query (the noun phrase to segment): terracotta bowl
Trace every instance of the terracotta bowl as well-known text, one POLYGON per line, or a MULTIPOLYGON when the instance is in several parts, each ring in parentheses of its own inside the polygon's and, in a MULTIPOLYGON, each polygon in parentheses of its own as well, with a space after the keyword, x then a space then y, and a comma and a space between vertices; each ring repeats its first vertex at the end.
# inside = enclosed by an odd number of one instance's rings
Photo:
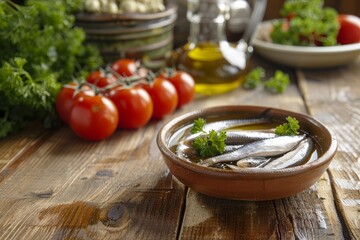
POLYGON ((226 106, 214 107, 186 113, 171 120, 162 127, 157 136, 157 144, 162 154, 164 160, 171 173, 181 182, 195 191, 211 196, 222 198, 240 200, 269 200, 282 198, 294 195, 312 186, 320 177, 328 167, 337 149, 337 142, 334 136, 327 127, 312 117, 304 114, 279 109, 256 106, 238 106, 226 106), (176 138, 179 131, 199 117, 207 119, 219 117, 229 116, 229 118, 249 118, 258 117, 266 111, 266 115, 272 120, 282 123, 287 116, 295 117, 299 121, 301 130, 308 134, 316 141, 318 148, 318 158, 308 163, 299 166, 282 169, 273 169, 247 168, 241 171, 233 171, 207 167, 186 161, 178 157, 170 148, 176 138))

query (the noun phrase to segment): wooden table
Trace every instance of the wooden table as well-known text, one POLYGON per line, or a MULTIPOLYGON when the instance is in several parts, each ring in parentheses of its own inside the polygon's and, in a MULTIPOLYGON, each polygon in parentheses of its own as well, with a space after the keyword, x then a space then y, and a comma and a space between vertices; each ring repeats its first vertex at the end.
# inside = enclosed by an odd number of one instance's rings
POLYGON ((199 98, 191 104, 160 121, 153 121, 145 127, 136 131, 118 131, 110 139, 94 143, 81 140, 66 127, 49 132, 37 127, 32 127, 21 133, 0 141, 0 239, 337 239, 360 239, 360 99, 360 58, 350 65, 323 70, 298 70, 277 66, 257 56, 255 64, 265 67, 270 77, 277 68, 291 74, 292 83, 285 93, 276 95, 268 93, 260 88, 251 92, 239 89, 227 94, 206 98, 199 98), (235 201, 213 198, 195 192, 178 182, 169 172, 164 163, 155 141, 159 128, 171 118, 191 110, 223 104, 262 105, 281 108, 310 114, 324 123, 336 134, 339 144, 338 151, 326 173, 311 188, 292 197, 271 201, 235 201))

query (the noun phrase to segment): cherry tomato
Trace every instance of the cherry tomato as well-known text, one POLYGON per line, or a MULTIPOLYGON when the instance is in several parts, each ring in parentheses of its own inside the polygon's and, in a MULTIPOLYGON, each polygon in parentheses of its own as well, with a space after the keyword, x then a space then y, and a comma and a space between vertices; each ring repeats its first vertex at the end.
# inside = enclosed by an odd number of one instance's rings
POLYGON ((153 103, 151 97, 144 89, 137 87, 128 88, 120 87, 111 91, 108 96, 116 106, 118 110, 120 117, 118 125, 119 128, 135 129, 144 126, 151 119, 153 111, 153 103))
POLYGON ((175 87, 167 80, 160 77, 156 77, 152 83, 148 84, 143 84, 140 86, 147 91, 151 97, 154 106, 153 113, 152 117, 158 119, 162 118, 166 115, 170 114, 176 109, 178 101, 178 96, 175 87))
POLYGON ((102 88, 109 85, 110 84, 116 82, 116 80, 115 76, 111 74, 107 74, 101 71, 95 71, 91 73, 90 73, 88 77, 86 79, 87 82, 95 85, 101 88, 102 88))
POLYGON ((360 20, 357 16, 349 15, 341 15, 341 13, 338 17, 338 20, 340 24, 340 27, 339 32, 337 38, 337 42, 341 44, 349 44, 356 43, 360 42, 360 20))
POLYGON ((131 59, 119 59, 111 65, 111 68, 117 72, 120 76, 127 77, 132 76, 136 74, 138 69, 138 63, 135 61, 131 59))
POLYGON ((95 95, 95 93, 89 88, 85 86, 81 89, 82 90, 77 89, 78 85, 77 83, 69 83, 71 84, 64 85, 58 94, 56 98, 55 106, 57 113, 61 120, 65 122, 65 123, 69 123, 69 120, 70 110, 73 104, 75 98, 85 95, 95 95), (77 92, 74 91, 76 90, 77 92))
POLYGON ((84 95, 74 100, 74 102, 70 112, 69 121, 70 126, 73 131, 79 136, 84 139, 92 141, 96 141, 104 139, 112 135, 117 128, 119 117, 117 109, 113 102, 107 98, 103 96, 98 95, 94 96, 90 96, 84 95))
POLYGON ((176 89, 178 96, 178 102, 177 106, 178 108, 192 101, 195 95, 195 82, 191 75, 183 71, 176 71, 176 70, 171 73, 163 72, 159 76, 168 80, 173 84, 176 89))

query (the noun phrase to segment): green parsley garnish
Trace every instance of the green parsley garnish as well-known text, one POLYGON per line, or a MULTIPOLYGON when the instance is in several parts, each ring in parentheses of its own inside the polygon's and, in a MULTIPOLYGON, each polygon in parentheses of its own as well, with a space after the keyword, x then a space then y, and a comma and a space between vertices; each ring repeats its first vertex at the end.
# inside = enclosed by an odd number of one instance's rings
POLYGON ((277 135, 281 135, 283 136, 288 135, 292 136, 293 135, 298 135, 299 133, 300 126, 298 120, 295 118, 289 116, 286 118, 287 122, 280 125, 275 128, 275 132, 277 135))
POLYGON ((194 121, 194 124, 191 130, 191 133, 203 133, 205 134, 201 135, 194 139, 193 144, 192 144, 195 149, 200 156, 203 157, 210 157, 215 156, 221 154, 225 151, 225 147, 226 133, 225 131, 216 132, 215 130, 211 130, 209 133, 205 132, 203 128, 206 122, 203 118, 198 118, 198 119, 194 121))
POLYGON ((193 143, 193 147, 194 147, 201 157, 210 157, 218 155, 224 152, 225 148, 226 145, 224 141, 226 140, 226 132, 224 131, 216 132, 215 130, 211 130, 209 133, 203 136, 200 136, 195 139, 193 143))
POLYGON ((290 83, 289 75, 279 70, 276 71, 274 76, 269 79, 265 81, 261 81, 265 76, 265 70, 261 67, 257 67, 247 74, 243 83, 243 87, 246 89, 255 89, 258 85, 263 84, 266 90, 275 93, 283 93, 286 89, 290 83))
POLYGON ((259 85, 261 84, 262 78, 266 77, 265 76, 265 70, 261 67, 256 67, 247 74, 243 83, 243 87, 246 89, 254 89, 259 85))
POLYGON ((264 83, 265 89, 275 93, 280 93, 284 92, 290 83, 289 76, 289 75, 279 70, 278 69, 275 73, 275 75, 264 83))
POLYGON ((193 134, 201 132, 204 132, 203 128, 206 123, 206 120, 202 118, 197 118, 199 119, 194 120, 194 122, 193 126, 191 130, 192 135, 193 134))

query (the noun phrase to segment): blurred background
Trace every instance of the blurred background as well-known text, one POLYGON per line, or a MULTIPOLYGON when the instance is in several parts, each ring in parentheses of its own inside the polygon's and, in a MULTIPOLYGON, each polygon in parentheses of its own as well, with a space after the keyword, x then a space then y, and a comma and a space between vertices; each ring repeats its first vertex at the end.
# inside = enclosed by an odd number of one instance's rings
MULTIPOLYGON (((178 17, 176 25, 174 31, 175 31, 174 38, 174 48, 181 46, 185 43, 189 32, 189 24, 186 18, 186 12, 187 0, 172 0, 177 4, 178 8, 178 17)), ((360 0, 324 0, 325 6, 335 8, 338 12, 338 13, 355 15, 359 17, 360 15, 360 0)), ((279 12, 283 5, 286 0, 267 0, 267 6, 266 11, 264 16, 264 20, 279 18, 279 12)), ((238 40, 241 38, 241 34, 235 33, 228 30, 228 40, 233 42, 238 40)), ((249 0, 250 4, 255 0, 249 0)), ((237 0, 231 0, 234 1, 239 1, 237 0)))
MULTIPOLYGON (((325 6, 331 7, 336 9, 339 13, 348 14, 350 14, 360 16, 360 1, 358 0, 325 0, 325 6)), ((268 4, 267 9, 265 15, 265 20, 269 19, 278 18, 279 16, 279 11, 284 2, 284 0, 268 0, 268 4)))

